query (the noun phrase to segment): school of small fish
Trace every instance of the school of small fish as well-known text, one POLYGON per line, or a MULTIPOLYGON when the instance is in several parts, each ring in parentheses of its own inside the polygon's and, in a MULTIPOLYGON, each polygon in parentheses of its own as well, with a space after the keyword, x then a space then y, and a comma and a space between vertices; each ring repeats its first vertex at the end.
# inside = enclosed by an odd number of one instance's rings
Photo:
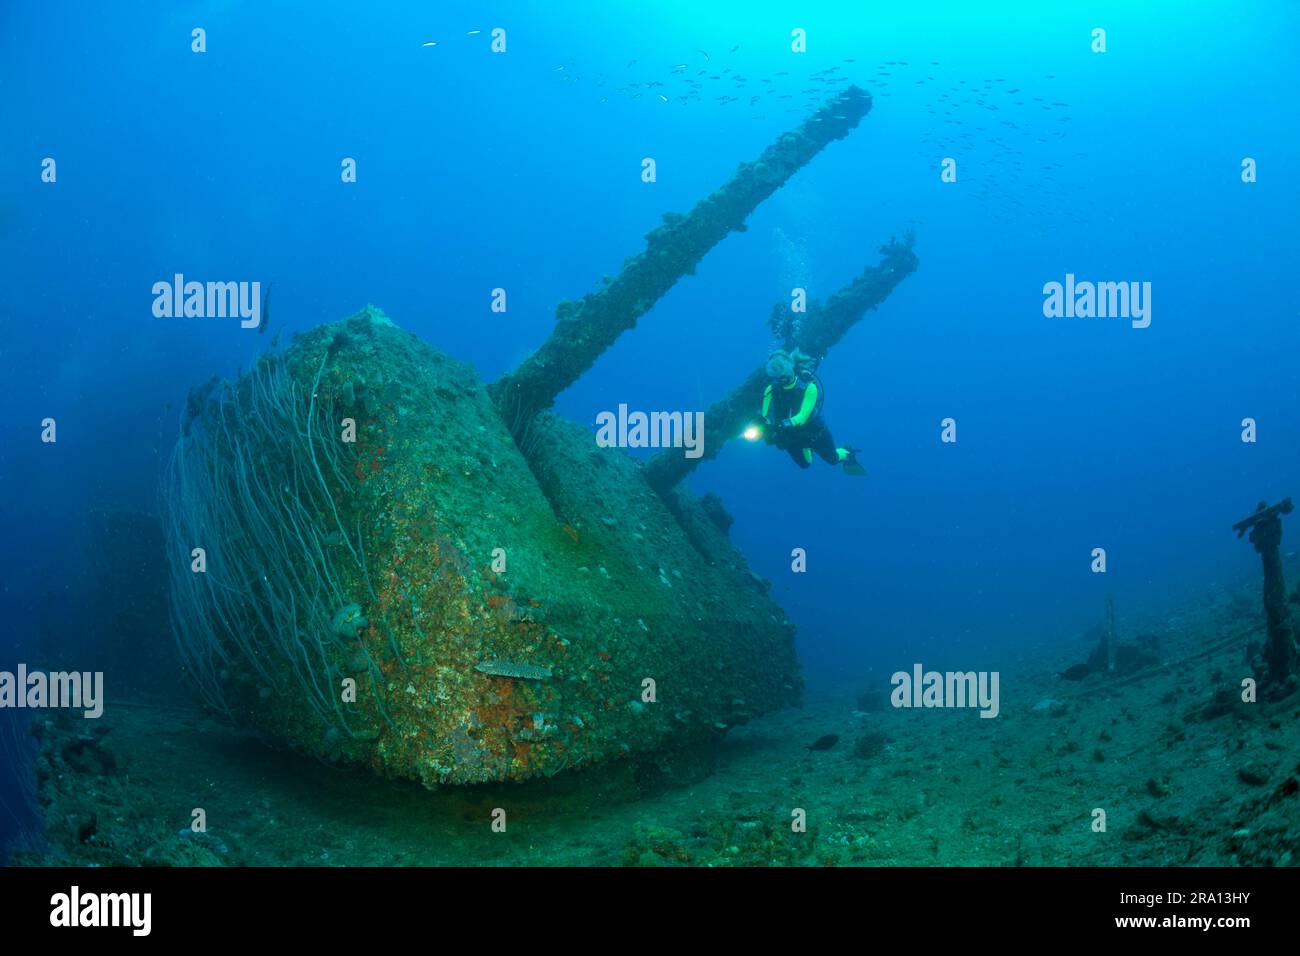
POLYGON ((572 58, 553 66, 551 73, 566 88, 592 91, 600 104, 622 101, 648 103, 661 108, 692 108, 696 103, 757 120, 769 119, 774 112, 807 114, 825 104, 830 96, 852 83, 867 89, 876 100, 874 107, 925 115, 932 119, 917 142, 901 146, 919 150, 918 160, 935 164, 934 156, 957 158, 961 182, 969 184, 969 195, 986 206, 990 219, 1001 222, 1034 222, 1044 236, 1083 224, 1078 204, 1057 201, 1064 185, 1060 177, 1067 159, 1085 155, 1078 151, 1067 152, 1071 130, 1070 103, 1052 92, 1058 77, 1053 73, 1013 81, 996 73, 976 79, 953 77, 939 60, 883 60, 870 66, 858 57, 843 57, 829 67, 815 62, 811 53, 782 56, 745 50, 738 44, 715 56, 700 48, 654 69, 639 57, 628 60, 620 71, 586 73, 572 58), (819 68, 806 72, 790 68, 770 72, 761 68, 792 61, 816 63, 819 68), (1031 206, 1024 196, 1035 196, 1031 206))

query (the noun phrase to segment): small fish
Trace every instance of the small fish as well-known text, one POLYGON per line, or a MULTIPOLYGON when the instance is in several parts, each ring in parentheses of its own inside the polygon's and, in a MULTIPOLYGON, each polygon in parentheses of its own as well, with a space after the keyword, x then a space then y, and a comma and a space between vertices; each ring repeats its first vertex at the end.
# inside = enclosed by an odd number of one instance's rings
POLYGON ((737 45, 732 47, 729 51, 729 53, 733 53, 739 50, 741 45, 737 45))
POLYGON ((825 751, 830 749, 836 745, 840 739, 838 735, 832 734, 828 734, 819 738, 806 748, 810 751, 825 751))
POLYGON ((421 44, 421 46, 425 48, 434 47, 438 45, 436 41, 429 41, 421 44))
POLYGON ((1085 663, 1079 663, 1071 666, 1057 675, 1057 678, 1072 681, 1080 681, 1090 673, 1089 665, 1085 663))
POLYGON ((659 98, 664 102, 668 102, 668 98, 662 94, 658 94, 659 98))
POLYGON ((706 62, 710 62, 710 57, 708 53, 701 49, 697 49, 697 53, 698 51, 705 58, 706 62))
POLYGON ((474 30, 467 31, 467 36, 472 36, 480 34, 481 30, 476 29, 474 30))
POLYGON ((688 68, 688 64, 684 63, 674 65, 673 70, 684 70, 688 68))

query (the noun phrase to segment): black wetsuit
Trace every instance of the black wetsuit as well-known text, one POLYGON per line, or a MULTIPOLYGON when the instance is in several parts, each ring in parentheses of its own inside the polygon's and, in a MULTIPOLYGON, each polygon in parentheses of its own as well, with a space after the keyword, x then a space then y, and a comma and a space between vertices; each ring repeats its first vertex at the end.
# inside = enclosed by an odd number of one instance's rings
POLYGON ((810 468, 813 452, 831 464, 838 464, 840 460, 839 452, 828 427, 821 416, 824 391, 815 375, 809 373, 797 376, 792 385, 767 385, 763 400, 763 416, 778 426, 773 436, 773 443, 786 450, 793 460, 802 468, 810 468))

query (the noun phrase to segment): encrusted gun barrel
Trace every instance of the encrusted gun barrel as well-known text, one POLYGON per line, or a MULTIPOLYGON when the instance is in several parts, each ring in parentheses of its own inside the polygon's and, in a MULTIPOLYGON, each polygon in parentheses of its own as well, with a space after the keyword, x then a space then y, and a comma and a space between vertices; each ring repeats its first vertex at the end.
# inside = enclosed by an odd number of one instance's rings
MULTIPOLYGON (((813 356, 822 357, 869 311, 880 305, 900 282, 917 269, 917 260, 909 240, 893 241, 881 249, 882 259, 878 264, 868 267, 851 283, 838 291, 823 303, 813 305, 801 319, 798 332, 787 345, 796 346, 813 356)), ((746 422, 753 418, 759 408, 767 378, 761 365, 722 399, 711 405, 704 415, 704 431, 709 436, 702 456, 693 458, 662 451, 646 463, 646 476, 651 485, 661 491, 672 488, 703 461, 715 457, 725 444, 740 434, 746 422)))
POLYGON ((620 449, 596 448, 588 430, 545 413, 527 462, 474 371, 401 330, 373 308, 301 336, 285 351, 263 357, 241 379, 195 392, 164 487, 175 626, 185 658, 212 703, 268 735, 313 754, 433 785, 530 778, 711 738, 724 728, 798 700, 802 686, 786 616, 698 503, 683 493, 668 503, 648 485, 638 463, 620 449))
POLYGON ((511 420, 526 421, 535 412, 549 407, 557 395, 583 375, 622 333, 630 329, 683 275, 692 274, 703 256, 732 231, 743 231, 749 214, 832 141, 846 137, 871 109, 871 96, 854 85, 837 94, 796 129, 777 138, 755 161, 742 163, 732 179, 685 214, 666 213, 663 224, 647 234, 645 251, 626 260, 622 271, 601 290, 576 301, 562 302, 557 308, 557 325, 548 340, 514 372, 491 386, 492 394, 511 420))

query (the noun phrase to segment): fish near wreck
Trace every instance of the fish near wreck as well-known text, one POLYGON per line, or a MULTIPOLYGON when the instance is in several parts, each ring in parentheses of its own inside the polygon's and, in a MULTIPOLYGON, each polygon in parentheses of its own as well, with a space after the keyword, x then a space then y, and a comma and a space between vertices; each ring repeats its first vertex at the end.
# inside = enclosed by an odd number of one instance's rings
POLYGON ((488 660, 475 665, 475 670, 486 674, 514 679, 527 680, 546 680, 552 676, 551 668, 544 666, 517 662, 496 660, 488 660))

